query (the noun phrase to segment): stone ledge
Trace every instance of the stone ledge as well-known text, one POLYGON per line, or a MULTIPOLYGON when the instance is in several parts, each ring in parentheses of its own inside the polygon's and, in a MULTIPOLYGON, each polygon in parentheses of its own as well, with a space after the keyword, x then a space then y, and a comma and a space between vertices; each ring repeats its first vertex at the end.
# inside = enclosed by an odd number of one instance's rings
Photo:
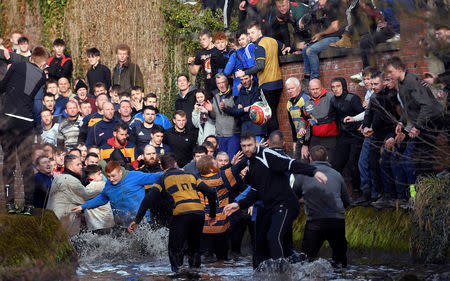
MULTIPOLYGON (((351 55, 360 55, 360 48, 340 48, 330 47, 319 54, 319 59, 326 59, 343 57, 351 55)), ((400 50, 400 41, 395 43, 382 43, 377 45, 375 49, 377 53, 385 52, 398 51, 400 50)), ((299 62, 303 62, 303 58, 301 54, 291 54, 293 55, 281 56, 279 57, 280 65, 291 63, 299 62)))

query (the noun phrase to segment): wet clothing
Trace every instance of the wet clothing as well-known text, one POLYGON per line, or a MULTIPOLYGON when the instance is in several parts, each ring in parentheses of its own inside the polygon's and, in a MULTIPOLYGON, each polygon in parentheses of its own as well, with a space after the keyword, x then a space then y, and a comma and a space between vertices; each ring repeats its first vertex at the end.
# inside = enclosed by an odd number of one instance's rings
POLYGON ((298 202, 297 198, 290 187, 288 178, 286 172, 305 174, 312 177, 316 171, 315 167, 300 162, 278 153, 271 149, 258 146, 255 155, 248 159, 248 163, 249 169, 246 176, 245 181, 251 185, 251 190, 247 197, 239 201, 240 208, 248 208, 259 199, 263 199, 264 208, 268 211, 276 209, 280 204, 289 207, 298 208, 298 202))
POLYGON ((110 89, 111 85, 111 73, 110 69, 106 66, 100 63, 99 63, 95 66, 91 66, 88 71, 86 75, 88 84, 89 86, 89 92, 92 96, 94 93, 94 86, 98 83, 100 82, 105 84, 107 90, 110 89))
MULTIPOLYGON (((78 234, 81 227, 81 216, 76 213, 71 211, 71 209, 87 201, 99 193, 97 188, 93 188, 89 185, 85 187, 81 182, 80 176, 67 169, 65 169, 62 173, 56 176, 53 181, 47 205, 47 209, 53 210, 55 214, 60 220, 65 231, 71 236, 78 234)), ((108 214, 106 214, 101 209, 99 213, 103 213, 101 224, 97 225, 98 229, 110 227, 114 226, 114 221, 112 219, 112 215, 108 217, 108 214)), ((93 209, 84 213, 87 222, 89 221, 91 216, 99 215, 98 213, 98 209, 93 209)), ((106 202, 105 203, 98 206, 104 205, 106 202)))
POLYGON ((192 267, 199 267, 201 262, 199 250, 200 246, 200 240, 204 218, 204 208, 200 201, 197 191, 201 192, 209 198, 209 202, 214 202, 210 207, 209 217, 215 218, 216 212, 216 194, 213 189, 209 187, 203 182, 191 174, 187 174, 181 170, 175 168, 171 168, 166 171, 154 184, 150 191, 141 202, 138 212, 134 221, 139 224, 148 208, 153 212, 154 207, 158 204, 162 197, 169 197, 169 204, 173 209, 173 216, 169 226, 169 257, 173 272, 178 270, 176 269, 183 264, 184 251, 185 243, 187 246, 187 252, 189 259, 189 265, 192 267))
POLYGON ((309 259, 314 259, 317 255, 325 239, 329 242, 333 252, 332 256, 333 261, 342 263, 343 267, 347 265, 347 256, 346 258, 347 242, 345 236, 345 208, 350 204, 350 200, 345 183, 343 178, 336 170, 332 169, 330 164, 325 161, 315 161, 310 164, 329 177, 326 185, 319 183, 316 179, 299 175, 295 176, 294 190, 299 197, 303 197, 305 202, 305 212, 307 216, 307 221, 302 246, 302 251, 306 254, 309 259))
MULTIPOLYGON (((229 204, 229 191, 237 187, 237 186, 241 181, 240 173, 246 166, 246 160, 241 160, 240 162, 225 170, 222 170, 218 173, 212 174, 200 175, 200 179, 210 187, 214 188, 216 192, 218 204, 217 209, 217 223, 211 226, 207 222, 209 216, 205 214, 205 222, 203 230, 203 233, 214 234, 226 232, 230 226, 229 218, 224 215, 223 211, 224 207, 229 204)), ((209 206, 207 198, 203 195, 199 195, 202 203, 205 207, 206 212, 209 210, 209 206)))
MULTIPOLYGON (((205 221, 203 229, 202 243, 205 242, 202 248, 210 249, 215 254, 217 259, 228 260, 228 252, 230 244, 228 237, 229 236, 230 220, 223 212, 224 207, 229 204, 229 191, 238 187, 238 184, 241 182, 240 171, 246 167, 246 160, 242 160, 238 164, 214 174, 201 175, 200 178, 209 186, 214 188, 217 194, 218 207, 217 210, 217 223, 211 226, 206 222, 209 217, 206 213, 205 217, 205 221)), ((209 207, 207 199, 203 196, 200 195, 200 199, 205 206, 205 211, 208 211, 209 207)))
POLYGON ((331 167, 331 164, 325 161, 315 161, 310 164, 323 173, 329 178, 326 185, 320 183, 314 178, 301 175, 296 175, 295 177, 294 190, 299 198, 303 196, 305 203, 305 212, 309 220, 314 220, 327 218, 344 219, 345 217, 345 209, 350 203, 350 201, 346 186, 343 178, 338 172, 331 167))
POLYGON ((138 86, 144 89, 144 82, 142 72, 137 64, 131 62, 127 62, 122 65, 118 64, 114 67, 112 77, 112 85, 116 85, 116 84, 120 85, 122 89, 127 90, 134 86, 138 86))
POLYGON ((73 63, 71 58, 67 55, 63 54, 60 58, 55 55, 53 56, 48 59, 47 64, 49 67, 47 68, 48 72, 49 79, 53 79, 57 81, 61 78, 64 77, 71 81, 73 68, 73 63))
POLYGON ((345 235, 345 219, 331 219, 322 219, 307 221, 306 223, 302 242, 301 251, 306 254, 309 260, 314 260, 317 256, 320 249, 325 241, 327 241, 332 249, 332 259, 334 263, 341 264, 345 268, 347 265, 347 241, 345 235))
POLYGON ((182 132, 178 132, 174 127, 165 131, 164 136, 163 143, 169 146, 173 153, 175 154, 178 166, 181 167, 185 166, 192 158, 192 153, 195 146, 197 142, 197 135, 194 134, 186 129, 182 132))
MULTIPOLYGON (((162 173, 156 173, 150 174, 137 171, 129 171, 123 170, 123 176, 119 183, 114 185, 108 180, 102 192, 94 198, 81 205, 83 210, 98 207, 110 202, 116 224, 124 226, 128 226, 131 221, 137 214, 140 204, 144 198, 145 194, 144 186, 155 183, 162 173)), ((141 219, 145 214, 145 210, 142 214, 141 219)))
POLYGON ((251 185, 251 189, 247 196, 237 202, 241 209, 248 208, 258 200, 262 200, 264 207, 258 213, 260 220, 256 222, 256 240, 255 244, 257 249, 269 249, 267 253, 259 253, 255 254, 256 260, 254 264, 256 266, 265 259, 271 258, 276 259, 292 255, 292 223, 299 211, 299 204, 298 199, 290 186, 288 172, 305 174, 312 177, 317 169, 313 166, 309 165, 280 154, 271 149, 258 146, 254 155, 248 159, 248 171, 245 178, 246 182, 251 185))

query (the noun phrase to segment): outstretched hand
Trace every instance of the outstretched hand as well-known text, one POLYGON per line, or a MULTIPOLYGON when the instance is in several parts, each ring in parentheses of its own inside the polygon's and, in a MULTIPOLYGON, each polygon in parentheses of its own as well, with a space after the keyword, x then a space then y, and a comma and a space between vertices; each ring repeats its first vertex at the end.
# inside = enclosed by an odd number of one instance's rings
POLYGON ((318 171, 314 174, 314 178, 316 178, 320 183, 327 184, 328 179, 326 175, 323 173, 319 171, 318 171))
POLYGON ((211 226, 215 224, 216 224, 217 220, 216 216, 215 218, 209 218, 207 221, 209 226, 211 226))
POLYGON ((77 206, 73 208, 70 210, 73 212, 81 212, 82 211, 82 207, 81 206, 77 206))
POLYGON ((132 221, 128 227, 127 229, 130 234, 133 234, 136 230, 138 228, 139 224, 138 224, 134 221, 132 221))
POLYGON ((234 165, 238 163, 243 157, 244 155, 242 151, 238 151, 233 157, 231 161, 231 164, 234 165))
POLYGON ((229 216, 238 210, 239 210, 240 207, 239 207, 238 203, 232 203, 225 206, 223 211, 224 213, 227 217, 229 216))

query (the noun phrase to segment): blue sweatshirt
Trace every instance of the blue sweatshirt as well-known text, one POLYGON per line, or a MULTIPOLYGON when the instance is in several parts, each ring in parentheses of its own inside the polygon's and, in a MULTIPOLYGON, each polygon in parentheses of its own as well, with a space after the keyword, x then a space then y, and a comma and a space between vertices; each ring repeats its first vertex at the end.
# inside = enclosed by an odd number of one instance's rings
MULTIPOLYGON (((162 126, 164 129, 165 130, 172 128, 172 125, 168 118, 164 115, 160 113, 156 113, 156 118, 155 116, 154 124, 162 126)), ((142 124, 144 121, 143 114, 141 111, 134 116, 134 120, 131 122, 130 127, 133 127, 134 125, 133 123, 137 121, 138 119, 142 124)))
POLYGON ((113 213, 115 218, 116 224, 121 224, 127 227, 136 215, 140 205, 145 196, 145 185, 152 185, 159 177, 163 173, 145 173, 137 171, 126 172, 125 170, 122 180, 118 184, 114 185, 108 180, 102 192, 92 199, 81 205, 83 210, 86 209, 92 209, 110 202, 113 213))

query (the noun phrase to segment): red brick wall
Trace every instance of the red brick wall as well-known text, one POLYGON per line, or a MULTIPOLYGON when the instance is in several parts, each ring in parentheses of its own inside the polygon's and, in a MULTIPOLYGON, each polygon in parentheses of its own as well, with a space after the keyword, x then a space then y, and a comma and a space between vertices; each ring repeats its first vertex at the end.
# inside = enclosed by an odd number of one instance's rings
MULTIPOLYGON (((393 56, 399 56, 406 65, 409 72, 420 74, 428 70, 428 63, 424 53, 421 49, 418 42, 426 35, 425 24, 417 19, 410 18, 401 21, 401 35, 400 50, 380 53, 377 54, 377 64, 380 68, 386 60, 393 56)), ((324 87, 330 91, 330 83, 331 79, 338 76, 343 77, 347 80, 349 91, 357 94, 363 97, 365 93, 365 89, 350 81, 349 77, 361 71, 362 67, 362 62, 359 55, 352 55, 345 57, 332 58, 320 60, 320 78, 324 87)), ((284 90, 280 99, 278 110, 279 125, 286 139, 286 147, 289 152, 292 147, 292 136, 286 108, 286 104, 288 100, 286 91, 284 90)), ((302 78, 304 71, 303 62, 286 63, 281 66, 282 76, 284 81, 290 77, 302 78)))

